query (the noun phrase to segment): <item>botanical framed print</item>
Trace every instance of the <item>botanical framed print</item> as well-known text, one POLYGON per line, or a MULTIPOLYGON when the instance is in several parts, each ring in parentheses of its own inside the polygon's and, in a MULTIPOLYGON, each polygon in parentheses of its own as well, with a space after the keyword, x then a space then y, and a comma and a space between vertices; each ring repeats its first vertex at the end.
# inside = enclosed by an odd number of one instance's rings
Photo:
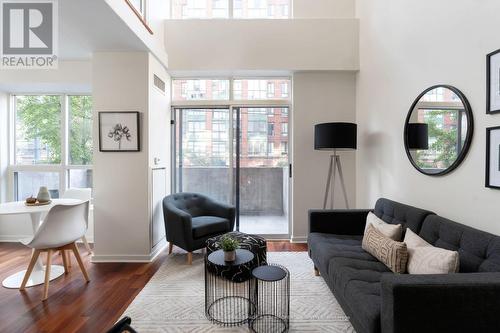
POLYGON ((487 148, 486 157, 486 187, 500 189, 500 126, 496 127, 486 128, 487 137, 486 142, 486 150, 487 148))
POLYGON ((487 74, 486 72, 487 80, 487 113, 490 114, 496 113, 500 113, 500 49, 487 55, 487 74))
POLYGON ((131 111, 125 111, 123 112, 99 112, 99 151, 104 152, 136 152, 140 151, 140 135, 139 112, 131 111))

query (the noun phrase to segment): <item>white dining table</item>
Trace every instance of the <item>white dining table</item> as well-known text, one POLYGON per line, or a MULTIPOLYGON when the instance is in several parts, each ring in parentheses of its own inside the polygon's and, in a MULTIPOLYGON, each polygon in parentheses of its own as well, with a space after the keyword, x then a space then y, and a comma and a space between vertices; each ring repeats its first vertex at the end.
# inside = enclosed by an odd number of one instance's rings
MULTIPOLYGON (((10 202, 0 204, 0 215, 19 215, 26 214, 30 215, 32 225, 33 235, 37 231, 40 225, 42 214, 47 212, 54 206, 60 204, 74 204, 82 202, 81 200, 73 199, 53 199, 51 203, 47 205, 35 206, 27 206, 24 201, 10 202)), ((44 282, 45 274, 45 267, 40 256, 36 263, 34 268, 28 281, 25 287, 29 287, 45 283, 44 282)), ((2 285, 7 288, 19 288, 26 272, 26 270, 22 270, 10 276, 3 280, 2 285)), ((64 267, 59 265, 51 265, 50 280, 54 280, 64 274, 64 267)), ((26 266, 28 266, 29 260, 27 257, 26 266)))

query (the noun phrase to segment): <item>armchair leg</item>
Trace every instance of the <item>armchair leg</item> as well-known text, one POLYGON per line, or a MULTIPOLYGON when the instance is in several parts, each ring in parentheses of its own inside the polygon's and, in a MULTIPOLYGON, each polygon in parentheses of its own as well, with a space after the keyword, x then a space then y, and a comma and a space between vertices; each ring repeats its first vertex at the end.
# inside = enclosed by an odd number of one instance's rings
POLYGON ((168 254, 171 254, 173 249, 173 243, 171 242, 169 242, 169 249, 168 254))
POLYGON ((192 252, 188 252, 187 255, 187 259, 188 265, 192 265, 192 252))

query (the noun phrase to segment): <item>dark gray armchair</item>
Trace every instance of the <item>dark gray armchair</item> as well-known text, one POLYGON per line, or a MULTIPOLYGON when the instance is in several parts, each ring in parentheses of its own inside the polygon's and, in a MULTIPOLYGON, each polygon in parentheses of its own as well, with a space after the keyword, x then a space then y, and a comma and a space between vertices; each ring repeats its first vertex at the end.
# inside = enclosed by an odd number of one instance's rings
POLYGON ((173 194, 168 196, 163 199, 163 209, 167 240, 169 243, 169 255, 172 251, 173 245, 178 246, 188 252, 188 263, 192 264, 192 252, 205 247, 205 242, 209 238, 232 231, 234 227, 235 215, 235 209, 233 206, 218 202, 204 195, 186 192, 173 194))

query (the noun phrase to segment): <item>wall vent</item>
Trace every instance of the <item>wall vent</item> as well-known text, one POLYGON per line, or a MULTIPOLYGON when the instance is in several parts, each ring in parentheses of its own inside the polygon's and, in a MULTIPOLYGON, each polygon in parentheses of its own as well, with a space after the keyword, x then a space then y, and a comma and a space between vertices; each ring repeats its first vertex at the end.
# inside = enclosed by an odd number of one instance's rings
POLYGON ((154 86, 158 88, 158 89, 164 93, 165 93, 165 82, 161 79, 155 74, 154 75, 154 86))

